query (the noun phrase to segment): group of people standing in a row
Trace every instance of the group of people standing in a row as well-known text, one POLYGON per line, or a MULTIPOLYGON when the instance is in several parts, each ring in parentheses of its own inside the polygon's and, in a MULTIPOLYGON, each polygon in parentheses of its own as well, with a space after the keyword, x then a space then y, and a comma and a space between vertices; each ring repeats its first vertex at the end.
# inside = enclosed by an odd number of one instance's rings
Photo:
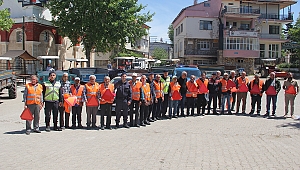
MULTIPOLYGON (((251 100, 251 110, 249 114, 254 114, 255 108, 258 115, 261 111, 261 99, 264 92, 267 96, 266 112, 265 116, 275 115, 276 109, 277 95, 281 89, 281 84, 275 77, 275 73, 270 73, 270 77, 264 82, 256 74, 253 80, 249 80, 244 71, 240 76, 236 76, 235 71, 231 71, 230 76, 225 72, 222 78, 220 71, 213 73, 211 78, 208 79, 204 71, 198 79, 193 75, 190 75, 190 80, 187 79, 187 72, 183 72, 179 78, 176 76, 170 77, 166 69, 162 75, 150 73, 148 76, 142 75, 139 82, 136 72, 132 74, 132 80, 127 81, 126 74, 121 74, 121 80, 115 84, 110 83, 110 79, 108 76, 104 78, 104 82, 99 84, 95 81, 96 77, 92 74, 89 78, 89 82, 84 85, 80 85, 80 78, 76 76, 74 85, 68 81, 68 73, 64 73, 61 81, 56 81, 56 72, 49 72, 49 80, 42 84, 38 84, 36 75, 31 76, 31 82, 26 85, 23 98, 25 104, 24 108, 29 108, 34 118, 33 122, 34 132, 40 133, 39 126, 40 111, 45 103, 45 115, 46 131, 50 132, 50 120, 52 112, 53 120, 54 130, 59 131, 65 128, 83 128, 81 119, 82 107, 86 103, 87 122, 86 123, 88 129, 93 128, 97 128, 96 121, 96 117, 99 105, 101 110, 100 129, 111 129, 111 121, 112 105, 115 100, 116 103, 116 128, 120 128, 120 120, 122 115, 124 128, 150 125, 150 122, 166 118, 171 119, 180 116, 192 116, 210 114, 212 109, 212 114, 218 114, 217 107, 221 108, 220 114, 224 114, 226 108, 228 114, 233 114, 235 102, 236 104, 236 110, 235 114, 241 113, 246 114, 246 107, 247 93, 250 92, 251 100), (76 104, 72 107, 64 100, 71 96, 76 96, 76 104), (69 118, 72 111, 72 125, 69 127, 69 118), (242 109, 240 113, 240 105, 242 101, 242 109), (272 110, 270 109, 271 101, 273 106, 272 110), (128 113, 130 118, 128 125, 128 113), (103 121, 106 115, 106 123, 103 121), (58 127, 58 117, 60 125, 58 127), (185 105, 187 109, 185 113, 185 105), (211 102, 213 105, 211 109, 211 102)), ((285 91, 285 116, 287 116, 289 103, 291 116, 294 114, 294 100, 299 91, 299 87, 297 83, 293 78, 291 73, 287 73, 289 74, 282 87, 285 91)), ((31 121, 26 121, 26 134, 31 134, 31 121)))

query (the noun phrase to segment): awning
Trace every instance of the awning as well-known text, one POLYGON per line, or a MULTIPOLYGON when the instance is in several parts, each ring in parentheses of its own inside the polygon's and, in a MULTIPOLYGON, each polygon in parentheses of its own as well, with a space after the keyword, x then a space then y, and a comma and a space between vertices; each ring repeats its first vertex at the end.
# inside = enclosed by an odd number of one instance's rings
POLYGON ((10 57, 0 57, 0 60, 12 60, 12 58, 10 57))
POLYGON ((14 59, 12 58, 18 57, 23 58, 21 59, 29 61, 32 60, 37 60, 36 58, 31 55, 25 50, 11 50, 7 51, 4 55, 0 56, 1 57, 8 57, 14 59))
POLYGON ((68 61, 72 62, 70 61, 83 62, 88 62, 88 59, 78 59, 72 58, 68 58, 64 60, 68 61))
POLYGON ((38 59, 59 59, 59 56, 38 56, 38 59))

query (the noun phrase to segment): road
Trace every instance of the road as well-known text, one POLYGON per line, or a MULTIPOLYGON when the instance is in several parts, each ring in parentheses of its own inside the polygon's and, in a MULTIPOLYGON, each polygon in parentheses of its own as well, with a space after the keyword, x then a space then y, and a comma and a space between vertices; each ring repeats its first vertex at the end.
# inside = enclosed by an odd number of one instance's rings
MULTIPOLYGON (((300 169, 300 153, 299 149, 300 133, 300 120, 282 119, 284 112, 284 95, 282 90, 279 95, 277 115, 277 119, 269 119, 261 117, 254 117, 230 115, 180 118, 176 119, 157 121, 146 127, 114 130, 91 130, 79 129, 73 130, 69 129, 59 132, 52 131, 48 133, 44 131, 40 134, 25 135, 25 121, 20 120, 19 116, 23 108, 21 93, 22 87, 18 87, 18 98, 14 100, 0 98, 3 103, 0 106, 0 169, 125 169, 264 169, 300 169)), ((299 95, 296 99, 295 111, 299 115, 300 107, 299 95)), ((40 123, 43 131, 45 126, 44 115, 42 111, 40 123)), ((262 108, 262 113, 265 113, 265 97, 263 97, 262 108)), ((250 98, 248 94, 247 111, 250 112, 250 98)), ((86 119, 84 110, 83 123, 86 119)), ((99 126, 99 116, 96 122, 99 126)))

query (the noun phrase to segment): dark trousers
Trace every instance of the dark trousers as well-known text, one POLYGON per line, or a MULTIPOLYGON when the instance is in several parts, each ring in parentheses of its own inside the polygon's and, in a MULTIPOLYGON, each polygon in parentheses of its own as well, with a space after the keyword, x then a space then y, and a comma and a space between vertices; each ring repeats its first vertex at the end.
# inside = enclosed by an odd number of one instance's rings
POLYGON ((128 115, 128 104, 127 100, 116 100, 116 124, 119 124, 121 116, 123 116, 123 119, 124 123, 127 123, 128 115))
POLYGON ((231 104, 231 109, 233 112, 236 101, 236 92, 233 92, 232 94, 232 98, 233 100, 231 104))
POLYGON ((150 119, 150 115, 153 119, 153 110, 154 104, 150 104, 148 107, 148 113, 147 117, 148 121, 150 119), (151 115, 152 112, 152 117, 151 115))
POLYGON ((178 108, 177 111, 177 116, 179 116, 179 107, 181 111, 180 110, 180 115, 183 116, 184 116, 184 111, 186 99, 186 93, 181 93, 182 98, 179 102, 178 108))
POLYGON ((207 102, 206 97, 205 99, 205 94, 198 94, 197 97, 197 114, 200 115, 200 111, 201 109, 201 114, 205 114, 205 109, 207 102))
POLYGON ((45 120, 46 126, 50 126, 51 113, 52 111, 53 117, 53 121, 54 127, 57 127, 58 113, 58 102, 45 102, 45 120))
POLYGON ((222 102, 222 93, 217 93, 218 103, 218 107, 221 108, 222 102))
POLYGON ((190 115, 190 108, 191 110, 191 115, 194 115, 195 102, 196 98, 191 97, 187 97, 187 115, 190 115))
POLYGON ((149 109, 150 111, 149 106, 146 106, 145 103, 141 103, 143 104, 140 106, 140 123, 145 122, 146 122, 149 114, 149 109))
POLYGON ((251 98, 251 112, 252 114, 255 110, 255 105, 257 105, 257 113, 260 113, 261 109, 261 96, 259 95, 253 95, 252 93, 251 98))
POLYGON ((209 94, 208 109, 208 114, 210 114, 211 106, 212 101, 213 103, 213 113, 216 113, 217 103, 217 94, 209 94))
POLYGON ((82 110, 82 106, 73 106, 72 109, 72 125, 75 126, 76 126, 76 117, 77 119, 78 126, 81 126, 82 117, 81 116, 82 110))
POLYGON ((277 95, 267 95, 267 103, 266 107, 267 111, 267 114, 270 114, 270 109, 271 99, 272 101, 272 105, 273 107, 272 114, 275 114, 276 113, 276 109, 277 95))
POLYGON ((167 110, 169 103, 169 94, 164 94, 164 101, 162 102, 161 111, 161 116, 165 116, 167 112, 167 110))
POLYGON ((111 103, 108 103, 104 104, 100 104, 101 112, 101 118, 100 123, 102 128, 104 125, 104 117, 106 114, 106 127, 109 128, 111 124, 111 115, 112 105, 111 103))
POLYGON ((69 121, 70 113, 65 112, 65 109, 63 105, 62 107, 57 108, 59 109, 59 111, 60 127, 65 127, 63 126, 68 127, 69 127, 69 121))
POLYGON ((140 104, 139 106, 140 101, 132 100, 132 101, 129 107, 130 111, 129 113, 130 119, 130 125, 138 124, 139 116, 139 110, 140 104), (134 113, 135 114, 135 118, 133 121, 134 113))
POLYGON ((152 118, 159 117, 161 117, 161 110, 162 102, 162 98, 158 98, 157 100, 159 101, 156 103, 154 101, 153 107, 152 118))

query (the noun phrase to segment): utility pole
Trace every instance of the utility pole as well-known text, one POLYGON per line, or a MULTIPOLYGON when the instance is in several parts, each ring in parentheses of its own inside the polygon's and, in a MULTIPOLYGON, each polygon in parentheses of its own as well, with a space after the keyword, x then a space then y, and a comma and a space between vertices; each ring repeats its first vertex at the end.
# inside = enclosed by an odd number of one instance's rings
POLYGON ((22 40, 23 50, 25 50, 25 16, 23 16, 23 20, 22 29, 22 40))

